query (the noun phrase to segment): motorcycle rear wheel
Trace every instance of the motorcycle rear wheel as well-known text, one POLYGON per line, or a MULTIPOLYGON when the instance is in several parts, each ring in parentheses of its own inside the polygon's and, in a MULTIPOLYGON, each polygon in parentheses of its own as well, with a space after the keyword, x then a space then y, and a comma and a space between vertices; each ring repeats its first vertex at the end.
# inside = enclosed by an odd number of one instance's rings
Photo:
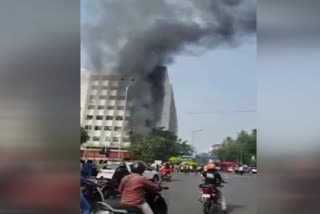
POLYGON ((223 214, 222 209, 220 205, 212 204, 209 209, 209 213, 207 214, 222 214, 222 212, 223 214))
POLYGON ((209 214, 210 209, 211 205, 211 202, 207 200, 207 202, 206 200, 203 204, 203 213, 205 214, 209 214))

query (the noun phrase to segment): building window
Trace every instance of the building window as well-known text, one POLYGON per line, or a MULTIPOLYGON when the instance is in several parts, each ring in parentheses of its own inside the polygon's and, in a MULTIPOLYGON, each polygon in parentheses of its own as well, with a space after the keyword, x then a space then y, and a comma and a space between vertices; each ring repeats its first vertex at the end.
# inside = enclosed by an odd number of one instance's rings
POLYGON ((109 131, 113 130, 112 129, 112 127, 110 126, 106 126, 105 125, 104 130, 109 131))
POLYGON ((130 138, 126 137, 124 137, 123 140, 123 142, 130 142, 130 138))
POLYGON ((130 119, 130 117, 128 115, 126 118, 126 121, 129 121, 130 119))
POLYGON ((111 140, 111 138, 110 137, 106 137, 105 140, 105 141, 110 142, 111 140))
POLYGON ((123 118, 122 116, 121 116, 116 116, 115 120, 119 121, 124 119, 123 118))
POLYGON ((93 118, 93 116, 91 115, 87 115, 86 119, 88 120, 92 120, 93 118))
POLYGON ((95 126, 95 129, 96 131, 101 130, 101 126, 95 126))
POLYGON ((104 85, 100 87, 103 89, 108 89, 108 86, 104 85))
POLYGON ((89 104, 88 109, 94 109, 96 107, 94 105, 90 105, 89 104))
POLYGON ((94 141, 100 141, 100 138, 95 136, 91 139, 94 141))
POLYGON ((103 120, 103 116, 96 116, 96 120, 103 120))
POLYGON ((119 137, 113 137, 113 142, 119 142, 119 137))
POLYGON ((117 98, 117 96, 109 96, 109 99, 112 100, 116 100, 117 98))
POLYGON ((107 109, 110 110, 114 110, 115 108, 115 106, 108 106, 107 109))
POLYGON ((118 96, 118 100, 125 100, 125 96, 118 96))
POLYGON ((108 89, 113 90, 118 90, 120 88, 116 86, 112 86, 108 89))
POLYGON ((115 126, 114 131, 121 131, 121 127, 116 127, 115 126))
POLYGON ((96 76, 92 76, 92 80, 94 81, 95 80, 99 80, 99 75, 94 75, 96 76))
POLYGON ((107 76, 102 76, 102 80, 109 80, 109 76, 105 75, 107 76))
POLYGON ((113 120, 113 116, 106 116, 106 120, 113 120))
POLYGON ((96 96, 94 95, 90 95, 89 99, 92 100, 96 98, 96 96))
POLYGON ((99 110, 103 110, 104 108, 104 106, 100 105, 98 107, 99 110))
POLYGON ((90 88, 94 90, 99 88, 97 87, 99 86, 94 85, 90 88))
POLYGON ((102 95, 98 98, 101 99, 106 99, 108 97, 104 95, 102 95))
POLYGON ((117 110, 124 110, 124 106, 119 106, 118 105, 117 110))
POLYGON ((86 125, 85 128, 87 130, 91 130, 92 126, 86 125))

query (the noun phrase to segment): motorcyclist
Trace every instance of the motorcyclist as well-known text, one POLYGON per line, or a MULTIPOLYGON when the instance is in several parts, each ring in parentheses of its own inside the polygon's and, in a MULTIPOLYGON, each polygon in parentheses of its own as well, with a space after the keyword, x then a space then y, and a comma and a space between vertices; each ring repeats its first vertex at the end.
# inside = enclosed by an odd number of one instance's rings
POLYGON ((170 174, 171 170, 170 165, 167 163, 164 164, 164 165, 160 170, 162 176, 167 175, 165 174, 170 174))
POLYGON ((134 162, 131 166, 131 171, 132 173, 123 178, 118 189, 119 192, 122 193, 121 198, 121 204, 125 206, 128 206, 140 208, 144 214, 153 214, 153 212, 148 204, 145 200, 144 194, 146 190, 157 191, 161 191, 161 186, 150 181, 143 176, 142 176, 145 170, 145 166, 143 162, 137 161, 138 162, 134 162))
POLYGON ((121 163, 120 163, 118 167, 115 171, 113 175, 111 181, 112 179, 112 183, 117 187, 121 182, 121 181, 125 176, 130 174, 125 163, 123 162, 121 163))
MULTIPOLYGON (((206 170, 207 171, 203 172, 204 182, 206 184, 211 184, 215 186, 215 187, 219 187, 221 184, 222 183, 226 183, 222 178, 222 177, 218 171, 217 172, 215 164, 211 163, 210 163, 206 165, 206 170)), ((222 210, 225 214, 227 212, 226 207, 226 200, 221 191, 219 188, 216 188, 218 196, 221 201, 222 210)))

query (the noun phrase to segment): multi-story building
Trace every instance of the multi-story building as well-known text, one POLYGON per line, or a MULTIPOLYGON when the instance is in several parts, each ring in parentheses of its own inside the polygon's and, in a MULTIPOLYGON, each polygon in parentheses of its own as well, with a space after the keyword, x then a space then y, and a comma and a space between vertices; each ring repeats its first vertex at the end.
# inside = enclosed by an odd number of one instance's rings
MULTIPOLYGON (((128 126, 130 118, 130 111, 127 107, 127 91, 130 90, 130 85, 134 84, 130 78, 126 79, 117 75, 90 73, 84 71, 82 74, 81 93, 82 97, 81 104, 81 126, 87 130, 91 140, 82 145, 82 156, 85 157, 98 159, 102 157, 99 153, 102 147, 107 147, 111 149, 110 158, 129 158, 129 154, 127 150, 130 145, 130 136, 131 128, 128 126)), ((177 133, 177 119, 173 93, 173 90, 166 72, 165 89, 165 94, 162 112, 162 117, 159 126, 177 133)))

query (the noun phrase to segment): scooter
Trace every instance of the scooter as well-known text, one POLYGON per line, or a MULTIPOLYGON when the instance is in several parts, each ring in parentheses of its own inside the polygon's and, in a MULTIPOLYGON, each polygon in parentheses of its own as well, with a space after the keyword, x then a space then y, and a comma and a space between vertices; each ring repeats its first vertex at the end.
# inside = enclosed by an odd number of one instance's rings
MULTIPOLYGON (((104 202, 98 202, 94 208, 92 214, 139 214, 143 214, 141 210, 141 209, 134 207, 124 206, 118 203, 112 204, 104 202)), ((148 203, 154 214, 167 214, 168 212, 167 202, 166 201, 159 192, 152 192, 150 191, 145 193, 146 202, 148 203)), ((164 189, 168 189, 168 187, 161 187, 164 189)))

